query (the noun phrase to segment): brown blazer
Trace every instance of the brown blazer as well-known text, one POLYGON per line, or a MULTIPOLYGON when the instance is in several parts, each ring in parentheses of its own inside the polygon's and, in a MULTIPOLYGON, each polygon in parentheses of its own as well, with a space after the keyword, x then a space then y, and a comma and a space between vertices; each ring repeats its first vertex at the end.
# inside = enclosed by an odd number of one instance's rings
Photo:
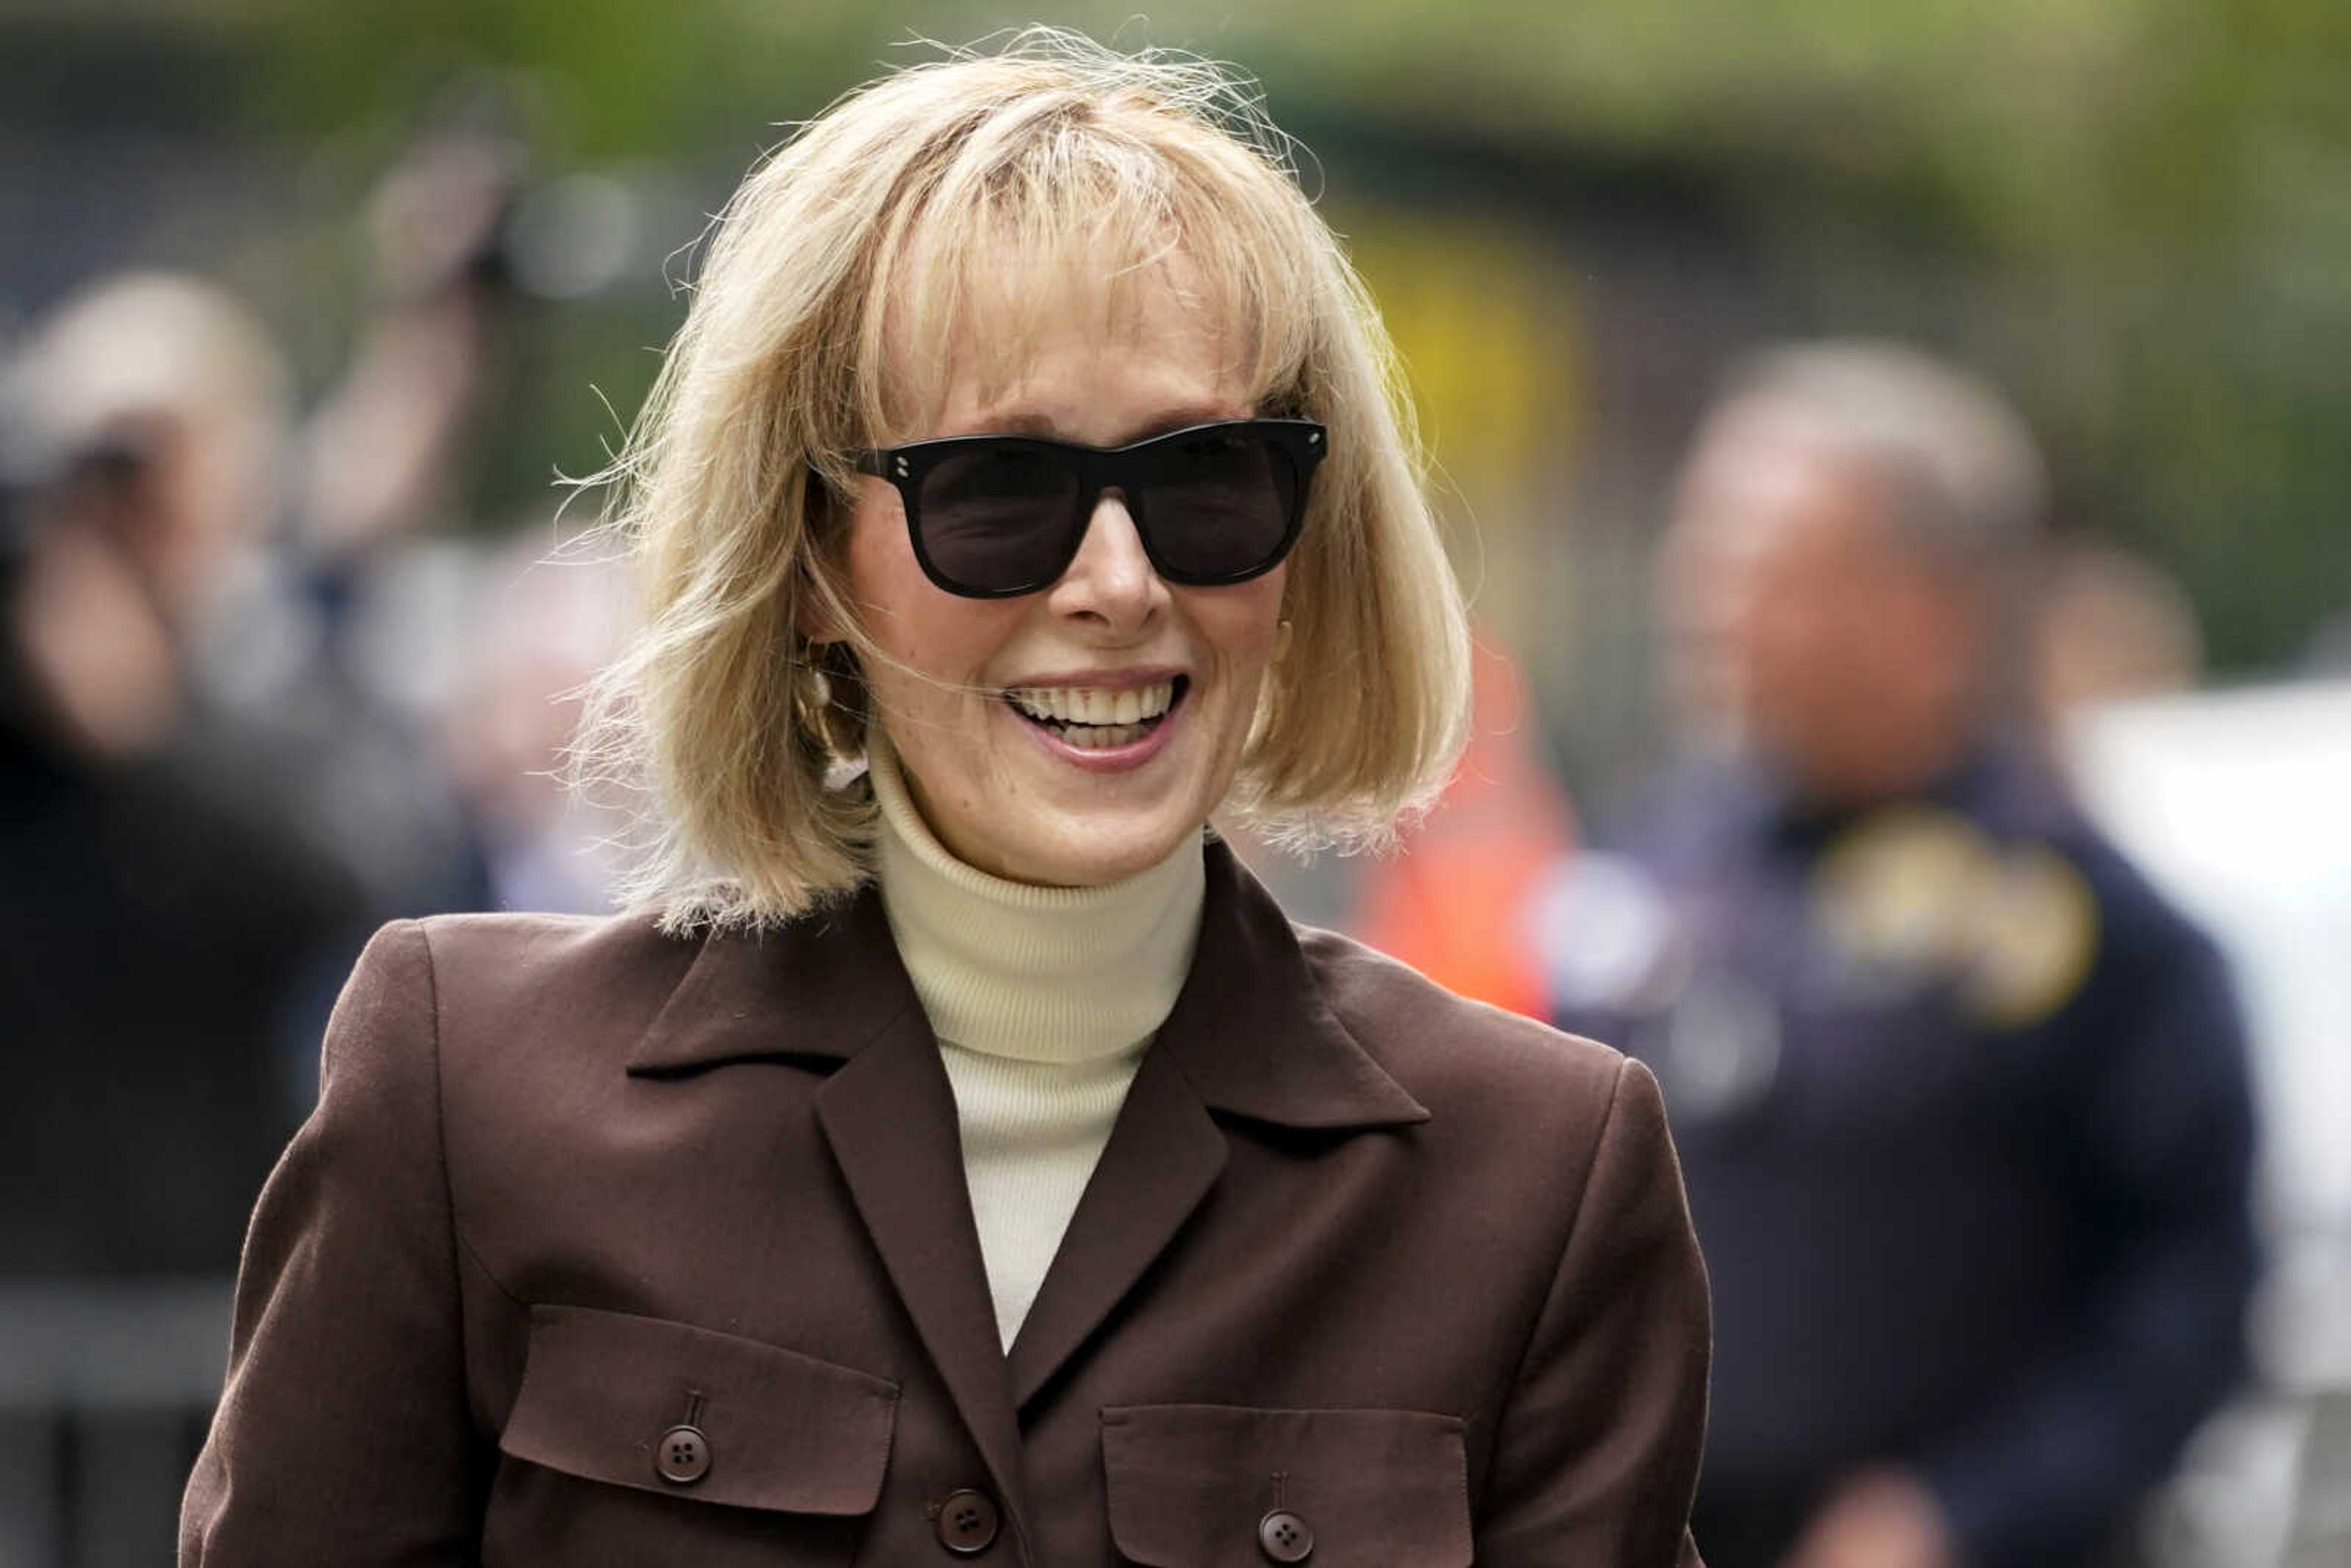
POLYGON ((228 1388, 183 1504, 183 1566, 751 1564, 1238 1565, 1311 1559, 1317 1568, 1695 1564, 1685 1528, 1700 1449, 1708 1353, 1707 1287, 1653 1080, 1616 1052, 1457 998, 1344 938, 1299 930, 1216 844, 1194 970, 1140 1071, 1018 1343, 1001 1352, 966 1191, 950 1086, 873 892, 767 938, 664 939, 643 918, 458 917, 387 927, 360 959, 327 1035, 323 1097, 264 1191, 244 1254, 228 1388))

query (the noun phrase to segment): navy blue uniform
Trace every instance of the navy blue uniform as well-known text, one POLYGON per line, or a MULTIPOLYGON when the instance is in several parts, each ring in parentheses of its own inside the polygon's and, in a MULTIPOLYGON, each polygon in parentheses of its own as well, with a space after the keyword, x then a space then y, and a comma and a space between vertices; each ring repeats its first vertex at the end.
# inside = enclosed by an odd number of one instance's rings
POLYGON ((2255 1262, 2249 1204, 2252 1129, 2241 1028, 2220 955, 2031 767, 1988 754, 1921 799, 1859 813, 1811 814, 1748 776, 1717 773, 1674 795, 1621 861, 1590 858, 1562 881, 1549 918, 1562 1023, 1643 1056, 1663 1081, 1715 1296, 1718 1357, 1701 1516, 1719 1527, 1698 1543, 1718 1568, 1771 1562, 1829 1485, 1871 1461, 1909 1466, 1933 1487, 1975 1568, 2078 1563, 2117 1526, 2241 1372, 2243 1309, 2255 1262))

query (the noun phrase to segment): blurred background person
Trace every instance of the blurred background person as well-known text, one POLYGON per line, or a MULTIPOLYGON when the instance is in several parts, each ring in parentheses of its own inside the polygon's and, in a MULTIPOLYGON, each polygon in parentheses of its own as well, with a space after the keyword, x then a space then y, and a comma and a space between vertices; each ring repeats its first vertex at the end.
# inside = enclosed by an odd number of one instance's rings
POLYGON ((350 365, 308 421, 296 423, 292 371, 269 330, 225 291, 188 275, 139 271, 95 280, 37 323, 8 371, 16 487, 6 605, 11 925, 26 929, 4 963, 51 1072, 81 1074, 85 1091, 18 1102, 27 1130, 4 1155, 28 1174, 65 1168, 49 1155, 63 1147, 124 1147, 127 1157, 78 1190, 114 1206, 105 1217, 27 1200, 0 1271, 227 1270, 261 1175, 308 1104, 308 1068, 336 980, 369 928, 393 916, 478 906, 486 896, 478 852, 437 747, 386 693, 390 673, 371 665, 365 611, 400 536, 429 515, 486 350, 496 283, 484 276, 502 179, 475 141, 441 137, 400 161, 371 203, 378 299, 350 365), (159 1051, 176 1034, 170 1064, 131 1075, 110 1051, 159 1051), (221 898, 235 917, 198 914, 204 898, 221 898))
POLYGON ((8 378, 16 463, 0 636, 0 750, 6 876, 0 887, 0 1008, 10 1019, 11 1061, 31 1092, 9 1096, 0 1146, 0 1271, 11 1275, 164 1275, 232 1266, 254 1193, 299 1113, 284 1067, 323 1015, 300 1010, 324 966, 340 960, 360 915, 358 889, 340 862, 288 828, 278 793, 213 766, 211 737, 193 716, 193 646, 229 570, 270 518, 287 386, 268 337, 228 298, 192 279, 152 274, 108 281, 67 304, 35 333, 8 378))
POLYGON ((1664 1082, 1715 1292, 1719 1353, 1698 1539, 1714 1568, 2011 1568, 2087 1563, 2117 1544, 2135 1508, 2241 1372, 2244 1307, 2255 1264, 2249 1192, 2253 1136, 2241 1025, 2217 952, 2092 829, 2034 757, 2019 581, 2045 504, 2039 456, 2019 421, 1986 386, 1910 350, 1835 341, 1787 349, 1750 361, 1705 422, 1679 480, 1660 594, 1677 696, 1711 754, 1675 782, 1613 861, 1573 873, 1553 910, 1562 1019, 1649 1059, 1664 1082))
POLYGON ((317 1040, 340 977, 369 929, 394 915, 479 906, 489 895, 475 833, 430 727, 400 707, 377 613, 410 529, 430 517, 486 354, 497 286, 480 256, 495 228, 500 175, 446 139, 403 158, 373 201, 377 299, 349 365, 309 419, 297 423, 292 370, 270 331, 225 290, 187 274, 140 270, 94 279, 38 319, 5 367, 5 521, 0 548, 0 1000, 21 1088, 0 1115, 0 1565, 156 1560, 171 1552, 174 1495, 194 1448, 189 1406, 210 1396, 189 1346, 216 1360, 229 1284, 255 1194, 312 1098, 317 1040))
POLYGON ((230 565, 268 517, 285 378, 267 338, 224 295, 184 278, 144 275, 97 286, 44 322, 7 374, 0 532, 0 999, 13 1085, 0 1111, 0 1327, 9 1397, 0 1407, 0 1563, 57 1562, 68 1536, 89 1536, 104 1550, 169 1544, 166 1487, 187 1462, 173 1350, 218 1338, 226 1292, 189 1287, 233 1268, 254 1195, 305 1105, 290 1071, 361 915, 359 887, 340 861, 289 829, 283 793, 214 767, 193 711, 193 644, 230 565), (60 1511, 60 1495, 111 1490, 132 1504, 60 1511), (148 1532, 109 1533, 114 1521, 145 1512, 148 1532))

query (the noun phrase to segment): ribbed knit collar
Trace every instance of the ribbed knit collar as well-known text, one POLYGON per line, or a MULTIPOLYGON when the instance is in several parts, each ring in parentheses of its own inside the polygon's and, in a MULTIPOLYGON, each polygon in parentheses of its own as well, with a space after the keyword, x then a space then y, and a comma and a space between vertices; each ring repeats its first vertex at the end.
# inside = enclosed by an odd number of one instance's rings
POLYGON ((913 801, 893 755, 877 729, 870 737, 868 766, 883 826, 877 839, 878 883, 894 941, 934 1030, 941 1039, 973 1051, 1030 1061, 1077 1063, 1131 1051, 1147 1040, 1165 1019, 1188 970, 1198 933, 1205 887, 1204 839, 1191 835, 1166 860, 1127 879, 1099 887, 1050 888, 1011 882, 977 870, 954 856, 936 840, 913 801))

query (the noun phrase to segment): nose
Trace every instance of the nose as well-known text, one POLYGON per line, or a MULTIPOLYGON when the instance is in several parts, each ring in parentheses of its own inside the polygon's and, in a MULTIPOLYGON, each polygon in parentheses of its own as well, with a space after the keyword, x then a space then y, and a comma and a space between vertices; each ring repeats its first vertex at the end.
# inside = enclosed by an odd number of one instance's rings
POLYGON ((1094 622, 1122 635, 1144 630, 1168 601, 1169 591, 1149 559, 1132 515, 1118 490, 1109 490, 1097 499, 1083 539, 1067 571, 1050 591, 1050 601, 1054 612, 1094 622))

